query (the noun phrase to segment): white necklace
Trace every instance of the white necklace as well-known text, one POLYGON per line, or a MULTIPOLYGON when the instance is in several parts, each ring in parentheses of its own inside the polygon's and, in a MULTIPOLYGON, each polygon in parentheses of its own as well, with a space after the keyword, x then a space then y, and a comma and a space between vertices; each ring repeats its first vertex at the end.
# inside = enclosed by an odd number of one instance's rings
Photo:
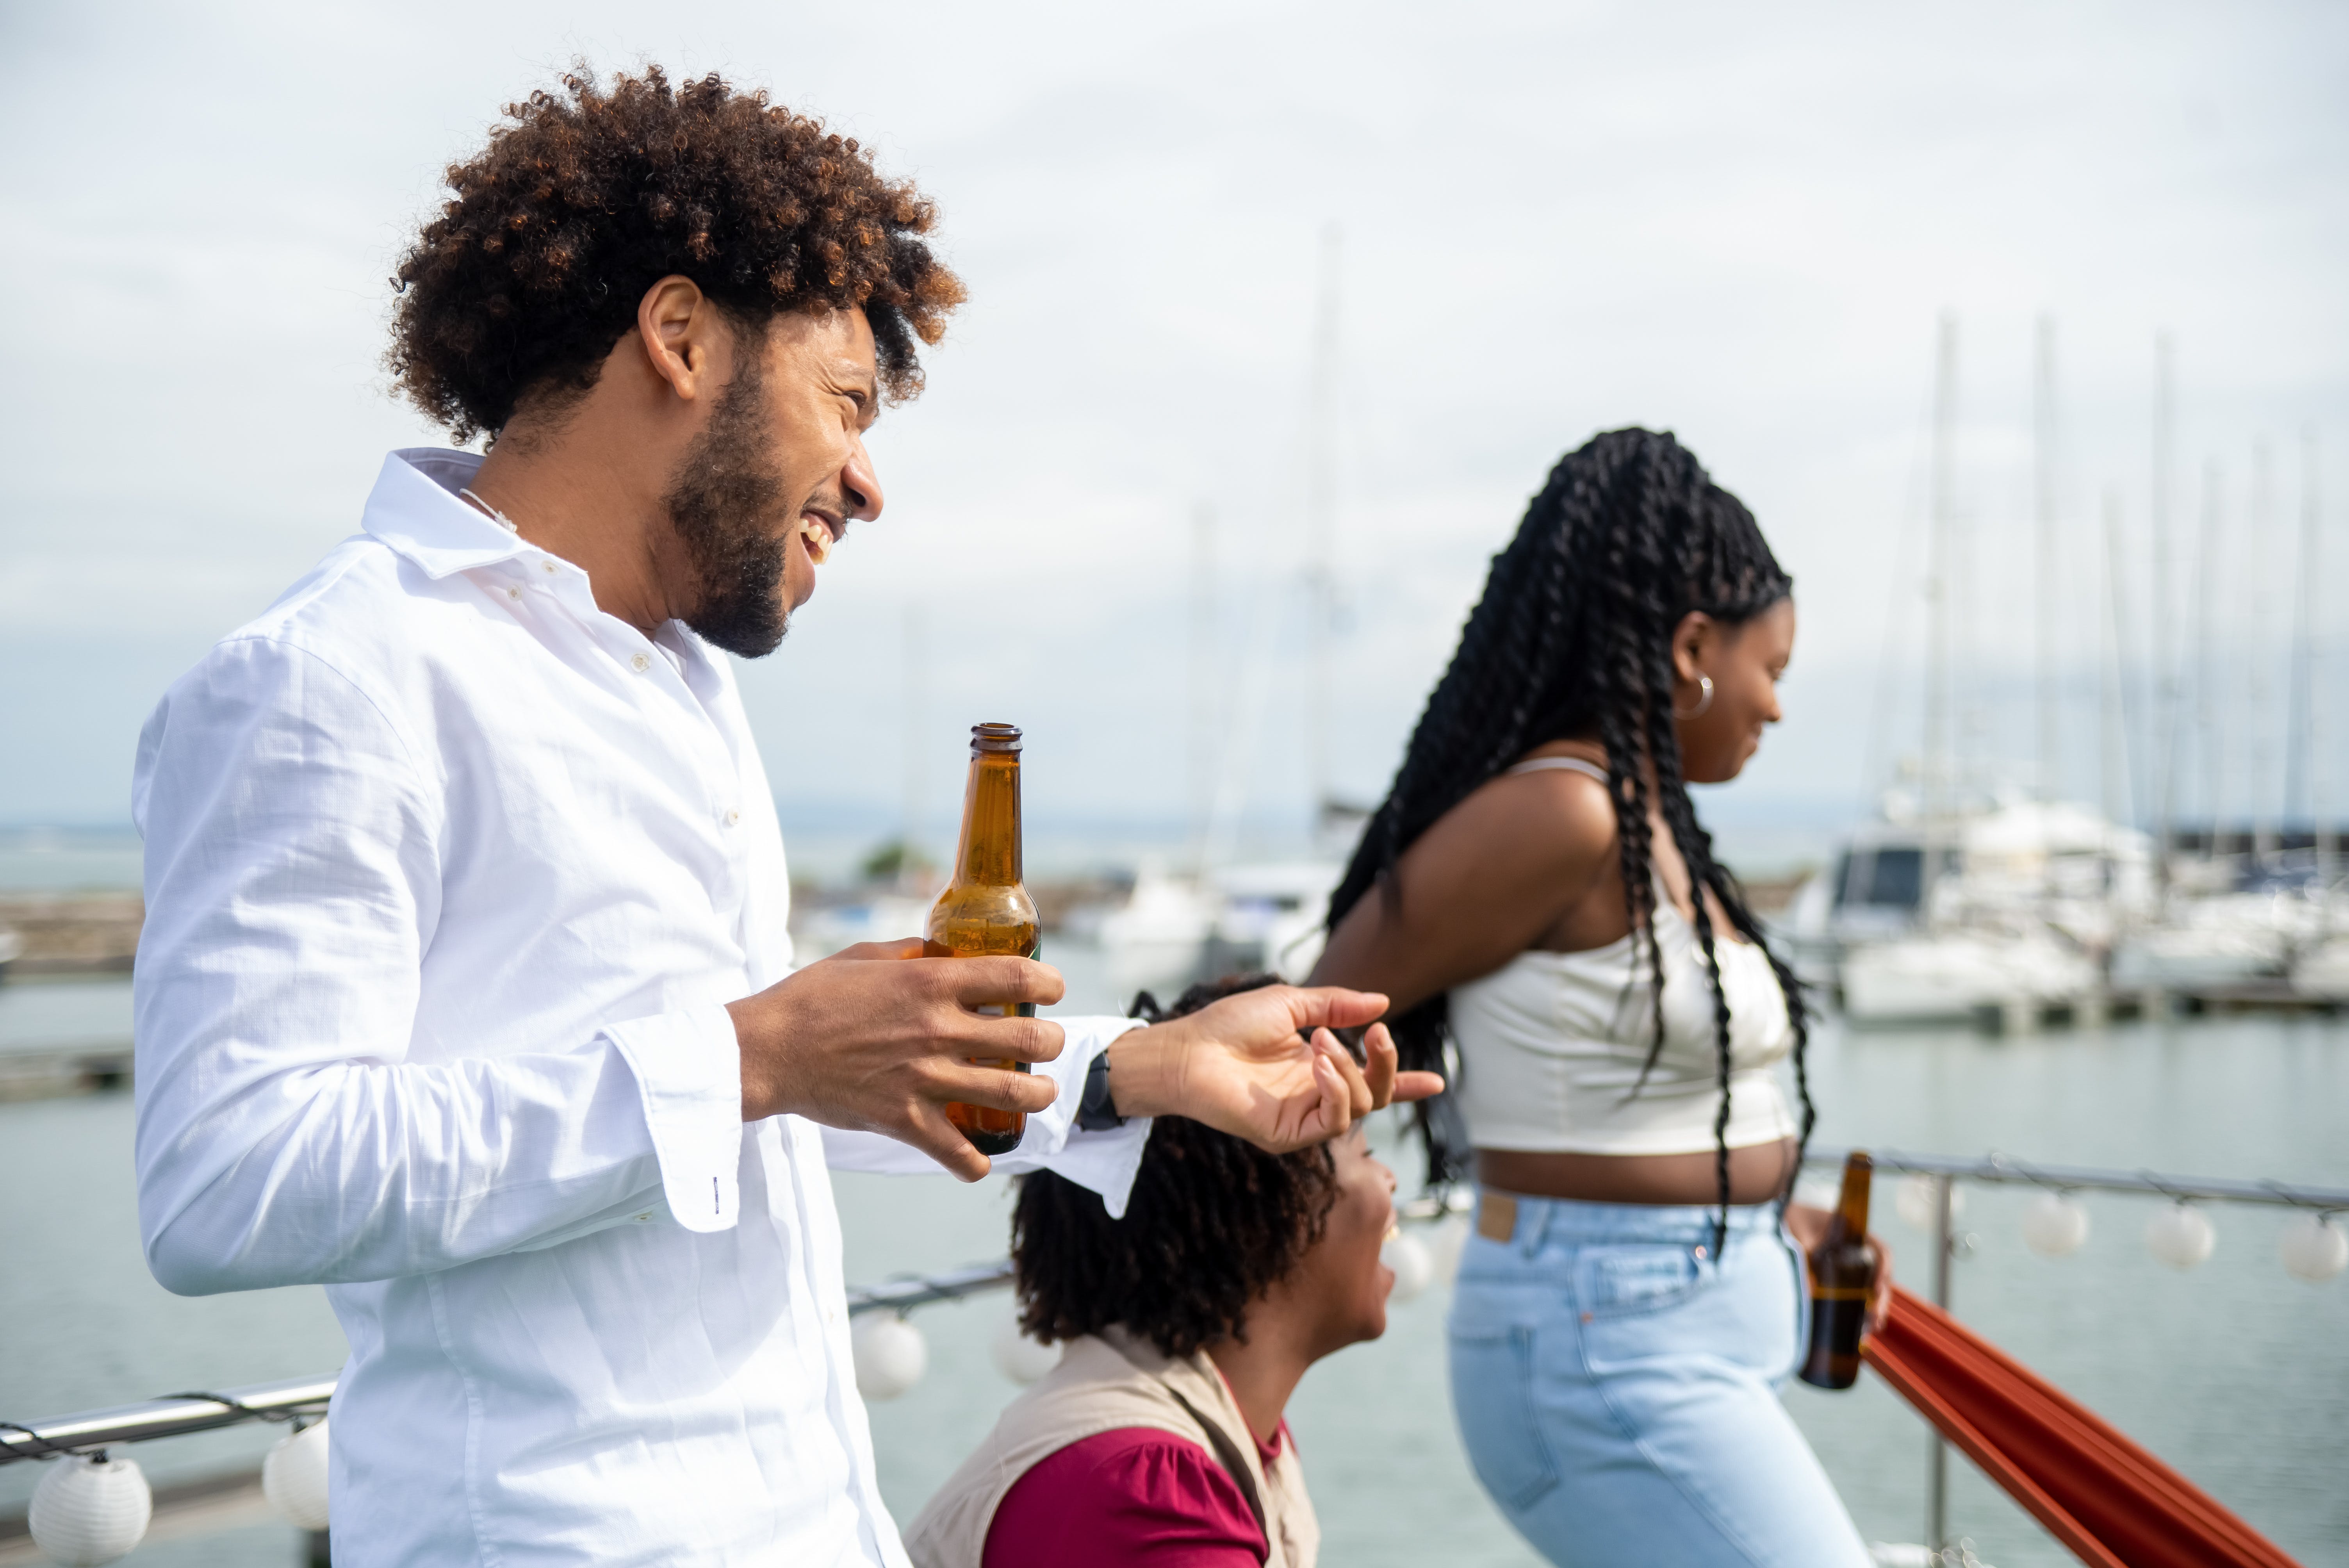
POLYGON ((518 526, 502 511, 489 503, 469 488, 460 489, 460 497, 470 500, 506 531, 518 534, 518 526))

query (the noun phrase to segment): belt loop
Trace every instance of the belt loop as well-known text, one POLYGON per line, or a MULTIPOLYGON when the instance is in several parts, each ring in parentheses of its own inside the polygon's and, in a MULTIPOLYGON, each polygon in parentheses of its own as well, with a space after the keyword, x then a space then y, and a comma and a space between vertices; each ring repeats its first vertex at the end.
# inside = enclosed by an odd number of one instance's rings
POLYGON ((1557 1207, 1554 1200, 1521 1197, 1517 1202, 1518 1207, 1516 1231, 1513 1243, 1525 1259, 1531 1260, 1540 1250, 1557 1207))

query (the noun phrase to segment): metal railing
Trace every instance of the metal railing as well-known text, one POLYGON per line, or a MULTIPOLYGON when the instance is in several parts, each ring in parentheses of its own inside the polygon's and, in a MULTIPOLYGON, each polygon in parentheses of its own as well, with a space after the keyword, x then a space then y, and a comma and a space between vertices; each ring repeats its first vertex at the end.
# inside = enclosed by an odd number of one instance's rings
MULTIPOLYGON (((1931 1182, 1935 1236, 1930 1299, 1945 1311, 1951 1307, 1951 1262, 1970 1247, 1956 1228, 1953 1192, 1958 1181, 2031 1185, 2063 1194, 2082 1190, 2166 1196, 2176 1202, 2217 1202, 2298 1208, 2325 1215, 2349 1212, 2349 1189, 2295 1186, 2275 1181, 2169 1175, 2147 1170, 2134 1171, 2026 1162, 1995 1151, 1980 1159, 1910 1154, 1888 1150, 1869 1154, 1875 1170, 1924 1176, 1931 1182)), ((1930 1439, 1927 1506, 1927 1545, 1941 1559, 1948 1555, 1949 1446, 1936 1429, 1930 1439)), ((1849 1150, 1815 1147, 1806 1153, 1806 1164, 1840 1167, 1849 1150)))
MULTIPOLYGON (((0 1420, 0 1465, 225 1428, 258 1420, 288 1420, 324 1413, 338 1381, 336 1374, 213 1390, 177 1394, 138 1403, 20 1422, 0 1420)), ((1008 1287, 1012 1281, 1012 1264, 1005 1261, 848 1289, 848 1310, 852 1315, 884 1310, 903 1313, 918 1306, 1008 1287)))
POLYGON ((334 1375, 212 1390, 171 1395, 152 1400, 25 1422, 0 1421, 0 1464, 94 1449, 116 1444, 178 1436, 260 1420, 286 1420, 324 1412, 338 1380, 334 1375))
MULTIPOLYGON (((2177 1202, 2209 1202, 2289 1207, 2327 1215, 2349 1212, 2349 1189, 2026 1162, 1995 1152, 1979 1160, 1887 1150, 1871 1153, 1876 1171, 1923 1176, 1931 1182, 1936 1238, 1931 1282, 1932 1300, 1946 1310, 1951 1304, 1951 1261, 1965 1250, 1954 1222, 1953 1191, 1958 1181, 2032 1185, 2060 1193, 2099 1191, 2164 1196, 2177 1202)), ((337 1380, 330 1376, 168 1396, 159 1399, 26 1422, 0 1421, 0 1465, 264 1420, 302 1418, 323 1413, 337 1380)), ((848 1289, 849 1314, 897 1312, 1009 1287, 1013 1278, 1009 1259, 848 1289)), ((1948 1553, 1948 1448, 1936 1432, 1931 1451, 1928 1504, 1928 1542, 1938 1554, 1948 1553)), ((1400 1218, 1423 1224, 1459 1213, 1467 1208, 1467 1190, 1451 1188, 1399 1203, 1400 1218)), ((1821 1147, 1808 1150, 1806 1164, 1837 1168, 1849 1150, 1821 1147)))
MULTIPOLYGON (((1874 1167, 1878 1170, 1994 1183, 2028 1184, 2059 1191, 2095 1190, 2164 1195, 2178 1200, 2238 1202, 2302 1208, 2323 1212, 2349 1212, 2349 1189, 2299 1186, 2275 1181, 2178 1176, 2141 1170, 2134 1172, 2096 1168, 2039 1164, 2020 1161, 1995 1151, 1979 1160, 1886 1150, 1870 1152, 1874 1167)), ((1849 1151, 1842 1149, 1815 1148, 1807 1151, 1806 1164, 1841 1166, 1849 1151)))

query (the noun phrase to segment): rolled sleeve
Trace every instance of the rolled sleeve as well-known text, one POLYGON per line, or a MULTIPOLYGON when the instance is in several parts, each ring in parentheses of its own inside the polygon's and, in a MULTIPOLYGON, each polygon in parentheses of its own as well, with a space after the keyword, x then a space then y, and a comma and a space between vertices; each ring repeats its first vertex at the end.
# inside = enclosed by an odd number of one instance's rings
POLYGON ((674 1219, 688 1230, 707 1233, 731 1228, 739 1214, 739 1174, 743 1133, 739 1043, 730 1012, 715 1005, 614 1026, 606 1035, 636 1076, 643 1114, 659 1167, 663 1192, 674 1219))

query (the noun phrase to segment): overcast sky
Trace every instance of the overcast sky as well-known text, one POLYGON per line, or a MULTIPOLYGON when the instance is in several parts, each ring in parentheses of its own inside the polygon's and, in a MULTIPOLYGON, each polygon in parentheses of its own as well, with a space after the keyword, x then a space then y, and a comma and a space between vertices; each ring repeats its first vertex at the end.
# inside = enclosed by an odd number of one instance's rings
MULTIPOLYGON (((1343 230, 1339 569, 1350 608, 1335 696, 1340 789, 1376 796, 1482 577, 1549 464, 1597 430, 1635 422, 1674 429, 1754 511, 1798 582, 1802 630, 1785 727, 1718 812, 1819 818, 1864 799, 1868 760, 1909 742, 1869 733, 1886 669, 1912 733, 1922 445, 1937 315, 1959 318, 1962 422, 1958 493, 1973 566, 1959 601, 1985 755, 2028 757, 2029 516, 2030 338, 2041 312, 2057 321, 2064 407, 2066 680, 2092 692, 2099 498, 2115 487, 2128 536, 2124 605, 2143 645, 2155 335, 2174 334, 2179 370, 2178 611, 2183 635, 2204 461, 2220 461, 2229 520, 2215 617, 2245 652, 2232 691, 2280 727, 2306 428, 2331 466, 2331 582, 2349 581, 2349 9, 2329 5, 1614 5, 1487 6, 537 5, 12 6, 0 15, 1 280, 17 323, 0 347, 0 821, 123 821, 136 726, 171 679, 350 531, 385 450, 437 438, 388 392, 380 365, 393 259, 501 107, 573 60, 724 72, 860 138, 939 202, 945 250, 971 289, 918 403, 889 412, 874 438, 890 506, 837 554, 782 650, 743 676, 788 823, 877 834, 905 796, 908 619, 923 627, 919 776, 934 816, 949 816, 967 723, 1009 717, 1030 728, 1031 831, 1179 820, 1186 774, 1185 603, 1194 509, 1215 510, 1222 688, 1258 645, 1272 673, 1244 773, 1252 812, 1297 815, 1304 800, 1298 577, 1316 235, 1343 230), (2255 442, 2273 446, 2272 528, 2249 531, 2255 442)), ((2080 738, 2065 781, 2092 792, 2094 746, 2080 738)), ((2317 597, 2327 635, 2349 610, 2317 597)))

